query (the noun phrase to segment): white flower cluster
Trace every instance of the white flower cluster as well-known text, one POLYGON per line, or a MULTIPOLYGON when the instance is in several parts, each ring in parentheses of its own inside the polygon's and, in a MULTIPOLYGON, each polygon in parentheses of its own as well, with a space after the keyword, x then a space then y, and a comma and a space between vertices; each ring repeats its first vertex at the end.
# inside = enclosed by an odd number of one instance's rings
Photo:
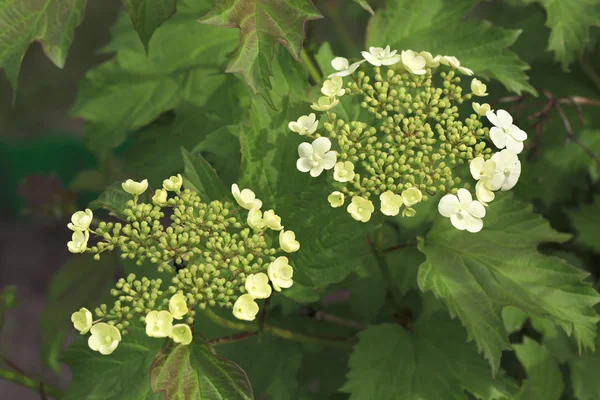
MULTIPOLYGON (((192 332, 190 326, 186 324, 173 324, 173 319, 181 320, 188 311, 187 303, 183 294, 177 293, 170 298, 169 303, 169 311, 164 310, 160 311, 151 311, 145 316, 146 328, 146 334, 151 337, 160 338, 170 337, 174 342, 184 345, 190 344, 192 340, 192 332)), ((88 345, 92 350, 97 351, 103 355, 109 355, 117 348, 122 338, 119 329, 110 323, 97 321, 93 321, 92 314, 87 308, 83 308, 72 314, 71 319, 75 329, 83 335, 90 332, 91 334, 88 340, 88 345)))
MULTIPOLYGON (((245 282, 246 293, 241 295, 233 305, 233 315, 240 320, 253 321, 258 313, 259 309, 256 299, 265 299, 271 296, 272 290, 279 291, 283 288, 290 288, 293 284, 293 269, 287 257, 279 256, 267 266, 267 274, 261 272, 247 276, 245 282)), ((296 239, 295 233, 290 230, 286 231, 281 223, 281 217, 275 214, 274 210, 261 211, 262 201, 256 198, 255 193, 248 188, 241 190, 237 184, 233 184, 231 190, 236 201, 240 206, 248 211, 247 223, 251 228, 259 233, 267 229, 279 232, 279 246, 285 253, 292 253, 299 250, 300 244, 296 239)))
POLYGON ((457 194, 447 194, 441 199, 438 205, 438 211, 442 216, 450 218, 452 225, 459 230, 466 230, 470 232, 479 232, 483 226, 483 219, 486 214, 485 206, 495 198, 495 191, 507 191, 513 188, 518 181, 521 171, 521 165, 518 155, 524 148, 523 142, 527 139, 527 134, 513 123, 513 117, 505 110, 498 110, 495 114, 488 104, 473 103, 473 110, 480 115, 485 114, 488 120, 493 126, 490 130, 490 138, 496 147, 503 150, 492 155, 490 159, 485 160, 481 157, 476 157, 470 161, 470 171, 473 178, 477 181, 476 188, 476 194, 477 200, 473 200, 470 192, 464 188, 458 190, 457 194))

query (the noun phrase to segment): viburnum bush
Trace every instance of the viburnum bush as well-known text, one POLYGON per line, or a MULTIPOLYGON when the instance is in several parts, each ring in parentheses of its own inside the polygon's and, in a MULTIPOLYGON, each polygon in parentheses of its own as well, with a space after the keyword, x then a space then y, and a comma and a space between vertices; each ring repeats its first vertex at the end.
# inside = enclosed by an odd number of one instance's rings
MULTIPOLYGON (((600 399, 598 321, 599 233, 600 125, 600 74, 596 26, 600 25, 600 1, 354 0, 155 0, 122 0, 125 7, 103 52, 112 55, 83 78, 71 114, 85 120, 84 143, 98 160, 98 169, 79 171, 71 190, 78 193, 97 191, 97 199, 80 207, 65 228, 66 248, 73 255, 51 282, 48 306, 42 318, 44 364, 58 373, 61 361, 71 368, 72 380, 66 392, 2 369, 0 376, 63 399, 404 399, 427 400, 464 399, 600 399), (76 339, 62 350, 74 326, 76 339)), ((76 27, 82 22, 86 0, 21 1, 0 3, 0 63, 16 90, 20 62, 29 43, 38 40, 53 63, 62 68, 76 27)))

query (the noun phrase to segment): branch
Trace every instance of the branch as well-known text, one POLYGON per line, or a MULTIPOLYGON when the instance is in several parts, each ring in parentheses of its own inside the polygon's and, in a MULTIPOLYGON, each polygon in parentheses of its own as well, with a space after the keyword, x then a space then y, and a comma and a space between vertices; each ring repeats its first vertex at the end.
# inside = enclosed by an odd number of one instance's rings
POLYGON ((347 319, 314 309, 313 307, 308 306, 300 308, 300 314, 307 317, 314 319, 315 321, 326 322, 338 325, 352 328, 360 330, 368 328, 366 324, 356 321, 347 319))
POLYGON ((42 381, 34 379, 20 373, 14 372, 0 367, 0 378, 26 387, 30 389, 35 392, 39 393, 43 396, 47 395, 53 398, 61 398, 63 395, 63 391, 59 388, 45 384, 42 381), (41 387, 42 389, 40 393, 41 387))
POLYGON ((225 344, 234 342, 249 338, 257 335, 259 333, 257 332, 242 332, 240 333, 224 337, 218 338, 208 341, 209 345, 213 346, 216 345, 225 344))

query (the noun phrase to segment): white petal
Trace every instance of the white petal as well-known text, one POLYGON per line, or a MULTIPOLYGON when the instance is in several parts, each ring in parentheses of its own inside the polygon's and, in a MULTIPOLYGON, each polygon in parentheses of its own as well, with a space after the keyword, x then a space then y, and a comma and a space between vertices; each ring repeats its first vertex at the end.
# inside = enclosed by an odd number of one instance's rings
POLYGON ((290 123, 289 121, 288 127, 290 130, 297 133, 301 132, 301 129, 299 125, 296 121, 291 121, 290 123))
POLYGON ((312 146, 312 147, 317 154, 321 154, 322 155, 329 151, 331 147, 331 142, 328 138, 324 137, 321 137, 313 141, 312 146))
POLYGON ((506 111, 501 109, 499 109, 496 113, 498 120, 500 123, 502 127, 508 127, 513 124, 513 119, 511 115, 506 111))
POLYGON ((506 145, 506 136, 502 130, 500 128, 496 127, 492 127, 490 130, 490 138, 496 147, 500 149, 504 148, 506 145))
POLYGON ((509 129, 509 134, 516 140, 521 142, 527 139, 527 133, 519 128, 515 125, 511 125, 509 129))
POLYGON ((302 172, 307 172, 312 169, 311 168, 309 160, 306 158, 299 158, 297 161, 297 169, 302 172))
POLYGON ((481 218, 485 217, 486 213, 485 207, 480 202, 475 200, 476 201, 472 201, 470 205, 468 206, 467 211, 472 215, 476 217, 481 218))
POLYGON ((365 60, 369 62, 371 64, 375 66, 381 66, 381 62, 378 58, 374 57, 371 53, 364 51, 361 53, 365 60))
POLYGON ((521 173, 521 164, 519 160, 514 166, 510 168, 510 174, 507 176, 505 181, 501 189, 502 191, 506 191, 512 189, 516 184, 517 183, 521 173))
POLYGON ((460 204, 459 200, 457 196, 452 194, 448 194, 442 197, 438 205, 438 211, 442 216, 446 217, 450 217, 453 215, 457 214, 460 208, 460 204))
POLYGON ((347 59, 343 57, 335 57, 331 62, 332 67, 337 71, 341 71, 346 70, 348 69, 349 63, 347 59))
POLYGON ((480 179, 482 175, 484 170, 485 160, 481 157, 477 157, 470 161, 470 171, 472 176, 475 180, 479 180, 480 179))
POLYGON ((506 143, 506 147, 507 149, 512 151, 517 154, 521 153, 524 147, 524 146, 523 142, 519 141, 517 141, 510 136, 511 135, 506 135, 505 139, 506 143))
POLYGON ((494 192, 487 187, 486 184, 488 182, 482 181, 480 180, 476 185, 476 194, 478 201, 482 203, 486 203, 490 202, 494 200, 495 196, 494 192))
POLYGON ((381 61, 381 65, 388 66, 393 65, 397 63, 401 60, 401 57, 399 56, 392 56, 394 57, 389 57, 382 60, 381 61))
POLYGON ((303 158, 307 158, 312 156, 313 154, 313 147, 310 143, 304 142, 305 143, 301 143, 298 147, 298 151, 299 157, 303 158))
POLYGON ((461 213, 458 213, 451 216, 450 219, 451 222, 454 227, 459 230, 465 230, 467 225, 465 221, 465 219, 461 213))
POLYGON ((328 170, 334 167, 336 163, 337 159, 337 155, 334 151, 330 151, 326 153, 325 153, 322 159, 322 165, 324 169, 328 170))
POLYGON ((460 202, 464 207, 468 207, 471 203, 473 201, 471 193, 467 190, 463 188, 459 189, 458 188, 457 195, 460 202))
POLYGON ((322 165, 317 165, 319 166, 314 167, 311 169, 310 170, 310 175, 313 177, 317 177, 322 173, 324 168, 323 167, 322 165))
POLYGON ((494 112, 490 110, 486 112, 486 116, 490 122, 491 123, 495 126, 500 127, 501 125, 498 118, 494 112))
POLYGON ((471 216, 467 216, 464 220, 466 229, 468 232, 475 233, 481 231, 482 227, 483 227, 483 223, 482 219, 475 217, 471 216))

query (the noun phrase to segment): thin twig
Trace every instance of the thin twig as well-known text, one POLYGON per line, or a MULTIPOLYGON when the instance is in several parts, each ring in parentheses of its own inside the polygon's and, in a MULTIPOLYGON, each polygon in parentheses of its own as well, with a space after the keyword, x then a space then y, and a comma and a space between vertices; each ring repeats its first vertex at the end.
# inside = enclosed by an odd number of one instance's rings
POLYGON ((266 298, 261 315, 259 321, 259 330, 261 333, 264 329, 264 327, 266 320, 267 314, 270 304, 270 298, 266 298))
POLYGON ((230 343, 246 339, 258 335, 258 332, 240 332, 240 333, 224 337, 218 338, 208 341, 211 346, 219 345, 224 344, 230 343))
POLYGON ((0 367, 0 378, 11 382, 17 384, 24 386, 37 393, 41 386, 44 385, 44 397, 46 394, 53 398, 61 398, 63 395, 63 391, 59 388, 50 385, 46 385, 41 382, 26 375, 6 369, 0 367))
POLYGON ((307 317, 314 319, 316 321, 326 322, 338 325, 352 328, 360 330, 368 328, 366 324, 356 321, 347 319, 327 313, 326 312, 314 309, 313 307, 308 306, 300 308, 300 314, 307 317))
POLYGON ((415 247, 417 244, 417 242, 411 241, 412 242, 407 242, 402 244, 390 247, 382 250, 383 253, 393 252, 394 251, 403 249, 411 247, 415 247))
POLYGON ((575 136, 573 132, 569 121, 567 117, 562 109, 558 103, 553 106, 557 111, 565 127, 568 137, 574 141, 579 147, 599 165, 600 165, 600 160, 596 154, 588 147, 576 136, 575 136))

